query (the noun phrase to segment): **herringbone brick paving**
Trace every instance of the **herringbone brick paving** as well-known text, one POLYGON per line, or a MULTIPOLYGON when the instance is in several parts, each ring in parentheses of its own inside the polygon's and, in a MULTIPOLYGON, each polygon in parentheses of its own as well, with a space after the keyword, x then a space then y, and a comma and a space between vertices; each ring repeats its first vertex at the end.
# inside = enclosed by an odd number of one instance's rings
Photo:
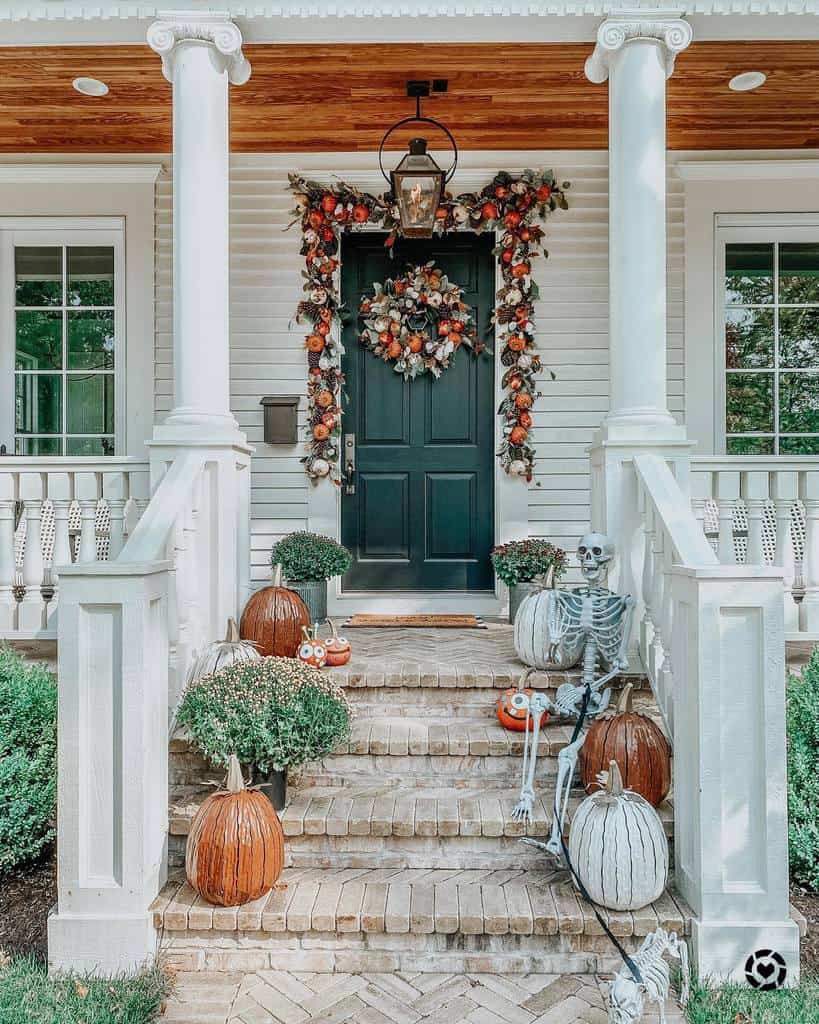
MULTIPOLYGON (((200 973, 178 974, 175 995, 169 1000, 163 1019, 168 1024, 606 1024, 605 996, 606 982, 599 977, 534 974, 512 976, 457 974, 422 974, 399 972, 388 974, 317 974, 266 970, 244 974, 200 973)), ((666 1010, 668 1024, 682 1024, 684 1017, 676 1003, 669 999, 666 1010)), ((644 1024, 656 1024, 658 1017, 651 1007, 643 1018, 644 1024)))

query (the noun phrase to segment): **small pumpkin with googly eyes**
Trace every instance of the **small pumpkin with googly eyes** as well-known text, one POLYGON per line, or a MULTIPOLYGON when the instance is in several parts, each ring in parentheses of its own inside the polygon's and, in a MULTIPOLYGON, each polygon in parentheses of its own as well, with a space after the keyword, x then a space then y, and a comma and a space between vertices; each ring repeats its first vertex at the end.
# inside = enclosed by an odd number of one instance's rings
POLYGON ((346 665, 351 659, 351 642, 344 637, 339 635, 334 622, 329 618, 325 620, 329 625, 332 632, 331 636, 325 639, 324 644, 327 653, 326 660, 327 666, 334 667, 346 665))
POLYGON ((327 662, 327 651, 323 640, 317 637, 312 627, 302 626, 302 633, 303 637, 297 652, 296 657, 304 663, 316 668, 323 668, 327 662))

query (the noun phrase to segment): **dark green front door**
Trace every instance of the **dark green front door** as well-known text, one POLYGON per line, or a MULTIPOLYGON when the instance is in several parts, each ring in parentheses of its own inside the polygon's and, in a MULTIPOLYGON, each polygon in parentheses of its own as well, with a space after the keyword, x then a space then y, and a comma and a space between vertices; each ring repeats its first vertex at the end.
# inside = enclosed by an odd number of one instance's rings
POLYGON ((344 331, 346 390, 343 432, 355 435, 355 494, 342 493, 342 541, 353 553, 353 565, 342 581, 345 591, 491 591, 494 583, 488 554, 493 542, 493 501, 494 361, 488 353, 475 357, 463 348, 438 380, 427 374, 408 382, 389 365, 359 345, 357 312, 362 295, 370 292, 374 282, 403 273, 408 263, 421 263, 433 259, 463 290, 476 315, 480 340, 485 339, 492 308, 495 270, 491 237, 471 234, 431 240, 399 240, 393 261, 385 252, 383 234, 368 233, 346 236, 343 241, 342 296, 354 318, 344 331))

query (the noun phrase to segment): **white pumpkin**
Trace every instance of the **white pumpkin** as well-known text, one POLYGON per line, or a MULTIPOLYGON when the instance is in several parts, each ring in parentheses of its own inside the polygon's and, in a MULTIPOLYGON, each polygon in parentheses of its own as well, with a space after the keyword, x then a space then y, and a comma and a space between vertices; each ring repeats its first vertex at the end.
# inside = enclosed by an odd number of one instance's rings
POLYGON ((228 620, 225 640, 208 644, 198 655, 191 665, 187 680, 189 684, 204 675, 208 675, 237 663, 261 660, 261 655, 253 642, 241 639, 237 623, 232 617, 228 620))
POLYGON ((622 778, 616 761, 610 761, 608 773, 601 773, 598 780, 606 787, 583 800, 572 820, 569 841, 569 857, 577 875, 593 901, 608 909, 620 911, 641 909, 659 898, 667 886, 669 862, 668 843, 661 820, 651 804, 638 794, 623 788, 622 778))
POLYGON ((527 666, 541 670, 557 670, 570 668, 578 664, 582 658, 583 644, 576 645, 576 649, 569 649, 565 643, 553 646, 553 640, 550 629, 550 621, 553 617, 552 605, 556 600, 556 591, 547 585, 546 589, 535 591, 525 598, 519 607, 515 617, 513 638, 515 649, 519 659, 527 666))

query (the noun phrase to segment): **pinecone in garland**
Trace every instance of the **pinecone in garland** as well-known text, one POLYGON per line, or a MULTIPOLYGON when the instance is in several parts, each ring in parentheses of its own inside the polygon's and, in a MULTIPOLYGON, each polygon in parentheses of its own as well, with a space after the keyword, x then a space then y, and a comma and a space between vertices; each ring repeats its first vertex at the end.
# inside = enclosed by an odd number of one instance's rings
POLYGON ((517 354, 511 349, 507 347, 504 350, 501 357, 501 361, 504 366, 511 367, 517 362, 517 354))
POLYGON ((308 351, 308 367, 312 369, 313 368, 318 368, 320 363, 321 353, 310 351, 308 351))

